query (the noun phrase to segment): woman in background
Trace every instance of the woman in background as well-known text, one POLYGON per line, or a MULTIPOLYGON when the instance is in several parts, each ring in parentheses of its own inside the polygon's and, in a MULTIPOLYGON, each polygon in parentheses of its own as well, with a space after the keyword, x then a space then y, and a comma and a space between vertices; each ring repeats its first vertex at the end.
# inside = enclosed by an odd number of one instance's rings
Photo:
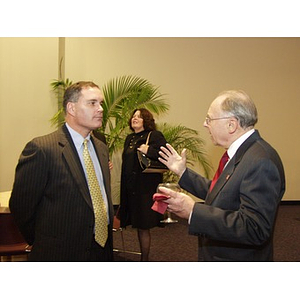
POLYGON ((147 109, 141 108, 134 111, 129 121, 130 128, 133 132, 126 137, 122 157, 121 190, 120 209, 119 214, 121 222, 121 228, 131 224, 133 228, 137 228, 138 237, 141 251, 141 261, 148 261, 151 241, 150 229, 157 226, 160 226, 163 215, 156 212, 151 209, 153 202, 152 197, 156 190, 158 184, 162 182, 162 174, 156 173, 143 173, 137 157, 137 150, 142 152, 152 159, 158 159, 160 147, 166 145, 166 141, 162 133, 156 130, 155 122, 152 114, 147 109), (147 136, 151 132, 148 145, 146 145, 147 136))

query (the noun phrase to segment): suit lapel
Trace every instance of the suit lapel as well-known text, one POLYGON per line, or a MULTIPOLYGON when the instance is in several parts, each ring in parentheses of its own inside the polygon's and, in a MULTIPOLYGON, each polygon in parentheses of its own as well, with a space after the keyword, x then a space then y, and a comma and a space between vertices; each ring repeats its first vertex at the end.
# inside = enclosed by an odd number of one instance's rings
POLYGON ((109 169, 106 166, 107 162, 109 159, 106 155, 104 151, 102 150, 100 141, 96 139, 94 139, 91 135, 91 140, 94 146, 94 148, 96 152, 101 168, 102 174, 103 174, 103 178, 106 189, 107 189, 107 183, 108 185, 107 179, 109 174, 103 172, 109 169))
POLYGON ((84 199, 91 208, 93 209, 91 200, 87 184, 82 166, 75 147, 72 140, 70 135, 65 125, 61 128, 61 133, 59 143, 63 149, 62 150, 62 154, 66 161, 70 169, 71 175, 75 181, 84 199))
POLYGON ((239 148, 235 155, 233 157, 229 162, 225 169, 223 171, 215 185, 210 193, 208 193, 205 203, 209 205, 214 201, 216 197, 232 175, 236 167, 239 163, 247 150, 250 148, 253 143, 257 141, 260 137, 259 132, 255 131, 239 148))
POLYGON ((210 205, 216 197, 217 195, 227 182, 231 176, 234 171, 236 165, 233 160, 232 158, 221 174, 211 192, 209 193, 208 194, 204 204, 206 204, 210 205))

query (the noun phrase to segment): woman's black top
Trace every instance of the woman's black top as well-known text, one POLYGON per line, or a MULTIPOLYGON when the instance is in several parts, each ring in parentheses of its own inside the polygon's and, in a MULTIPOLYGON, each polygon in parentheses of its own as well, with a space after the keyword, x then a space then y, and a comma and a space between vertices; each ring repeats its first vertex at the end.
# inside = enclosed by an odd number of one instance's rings
MULTIPOLYGON (((131 224, 133 228, 148 229, 160 225, 160 221, 164 216, 150 209, 153 203, 152 197, 156 190, 158 184, 162 182, 162 174, 155 173, 151 174, 147 173, 143 173, 137 158, 137 149, 141 144, 145 144, 149 131, 144 131, 137 133, 133 133, 127 136, 124 144, 124 148, 122 156, 121 186, 120 201, 120 212, 121 226, 124 227, 131 224)), ((148 144, 149 146, 147 156, 152 159, 158 159, 160 147, 166 145, 166 141, 162 133, 155 130, 151 132, 148 144)))

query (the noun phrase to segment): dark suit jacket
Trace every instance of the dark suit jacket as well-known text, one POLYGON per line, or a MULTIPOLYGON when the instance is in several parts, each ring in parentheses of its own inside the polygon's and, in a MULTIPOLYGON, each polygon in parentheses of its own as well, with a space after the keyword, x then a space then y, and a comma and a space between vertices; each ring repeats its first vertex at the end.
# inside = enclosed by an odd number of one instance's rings
POLYGON ((179 182, 182 187, 199 198, 205 199, 205 204, 196 203, 190 220, 189 233, 199 236, 199 258, 203 257, 204 261, 273 261, 273 247, 272 243, 274 226, 278 207, 285 190, 285 179, 283 166, 277 153, 268 143, 264 141, 256 130, 239 148, 222 173, 212 191, 208 193, 211 181, 188 169, 184 173, 179 182))
MULTIPOLYGON (((65 125, 61 129, 46 136, 35 138, 26 145, 21 155, 16 169, 15 180, 10 201, 10 209, 19 227, 27 242, 33 246, 30 256, 30 260, 41 261, 87 261, 93 238, 94 216, 91 200, 87 183, 81 163, 70 135, 65 125)), ((97 139, 92 139, 102 169, 105 187, 108 199, 111 224, 113 220, 113 208, 111 200, 111 189, 110 174, 108 165, 109 157, 107 146, 97 139)), ((109 228, 109 235, 112 234, 112 223, 109 228)))

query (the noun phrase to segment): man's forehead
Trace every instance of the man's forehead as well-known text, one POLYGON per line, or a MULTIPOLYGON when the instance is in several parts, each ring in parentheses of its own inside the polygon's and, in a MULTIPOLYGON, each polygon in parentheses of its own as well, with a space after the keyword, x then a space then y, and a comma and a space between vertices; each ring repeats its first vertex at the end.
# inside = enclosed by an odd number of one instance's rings
POLYGON ((206 114, 211 115, 213 113, 219 112, 221 109, 221 103, 225 100, 226 96, 225 95, 221 95, 221 96, 216 97, 211 104, 208 110, 208 113, 206 114))
POLYGON ((90 95, 88 94, 92 95, 97 94, 97 96, 100 96, 98 97, 103 98, 103 95, 100 89, 96 87, 85 87, 87 88, 83 88, 81 91, 82 94, 85 95, 90 95))
POLYGON ((95 91, 99 92, 97 91, 101 92, 101 90, 97 87, 87 86, 82 88, 82 92, 85 91, 89 92, 89 91, 93 92, 93 91, 97 92, 95 91))
POLYGON ((227 95, 223 94, 224 95, 221 95, 215 98, 214 102, 219 105, 227 98, 227 95))

